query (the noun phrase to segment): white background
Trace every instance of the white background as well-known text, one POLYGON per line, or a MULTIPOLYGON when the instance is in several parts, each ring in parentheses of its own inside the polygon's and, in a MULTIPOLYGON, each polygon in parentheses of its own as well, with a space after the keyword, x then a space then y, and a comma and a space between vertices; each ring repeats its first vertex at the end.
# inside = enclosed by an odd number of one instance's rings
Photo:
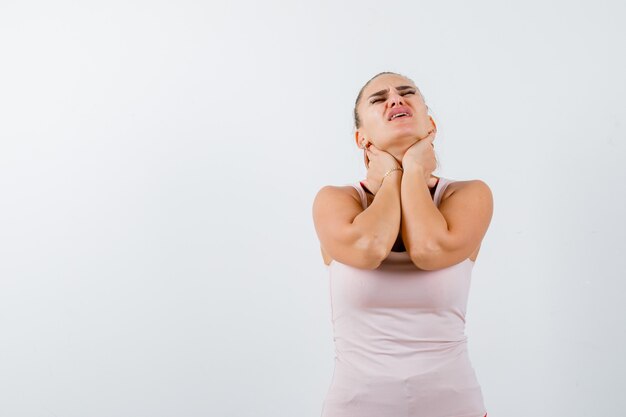
POLYGON ((626 408, 624 281, 626 88, 624 50, 626 7, 621 1, 327 2, 138 2, 2 1, 0 10, 0 416, 84 417, 123 416, 318 417, 331 379, 334 353, 327 277, 312 220, 312 199, 324 184, 342 185, 364 178, 363 156, 353 140, 352 107, 360 86, 379 71, 395 71, 411 77, 422 90, 440 131, 434 143, 441 166, 434 174, 458 180, 481 179, 492 188, 495 212, 473 273, 466 327, 470 352, 490 417, 617 416, 626 408))

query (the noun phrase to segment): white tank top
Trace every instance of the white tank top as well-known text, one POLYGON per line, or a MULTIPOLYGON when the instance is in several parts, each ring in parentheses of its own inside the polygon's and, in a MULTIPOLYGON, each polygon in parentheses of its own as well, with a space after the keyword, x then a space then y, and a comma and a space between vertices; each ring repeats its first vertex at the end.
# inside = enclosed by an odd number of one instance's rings
MULTIPOLYGON (((373 270, 360 269, 332 260, 328 267, 330 282, 331 310, 335 350, 335 364, 331 383, 323 404, 322 417, 483 417, 486 413, 481 390, 467 352, 467 338, 464 332, 466 308, 474 262, 468 259, 443 269, 429 271, 417 269, 406 252, 391 252, 378 268, 373 270)), ((445 188, 452 181, 441 176, 434 195, 434 204, 438 206, 445 188)), ((352 184, 359 192, 363 208, 367 208, 367 198, 360 182, 352 184)))

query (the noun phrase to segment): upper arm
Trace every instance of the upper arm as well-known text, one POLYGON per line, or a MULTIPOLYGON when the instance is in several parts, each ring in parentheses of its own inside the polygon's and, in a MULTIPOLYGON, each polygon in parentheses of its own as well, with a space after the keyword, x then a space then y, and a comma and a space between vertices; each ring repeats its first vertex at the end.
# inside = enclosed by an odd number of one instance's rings
POLYGON ((425 269, 438 269, 456 264, 469 257, 480 244, 488 229, 493 213, 493 195, 487 184, 480 180, 473 180, 455 190, 450 196, 440 203, 439 209, 447 224, 447 229, 436 238, 431 252, 425 255, 423 262, 425 269))
POLYGON ((354 224, 354 220, 363 210, 361 202, 344 188, 331 186, 324 186, 317 194, 313 203, 313 217, 316 233, 325 252, 333 259, 345 264, 365 269, 375 269, 378 265, 376 261, 377 257, 374 252, 370 239, 354 224))

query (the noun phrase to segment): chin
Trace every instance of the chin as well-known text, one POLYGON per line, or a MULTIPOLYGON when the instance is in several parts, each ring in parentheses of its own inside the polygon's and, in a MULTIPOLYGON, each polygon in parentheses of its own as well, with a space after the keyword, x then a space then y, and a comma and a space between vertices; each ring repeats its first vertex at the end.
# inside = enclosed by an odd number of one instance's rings
POLYGON ((410 131, 400 133, 402 134, 397 134, 390 138, 388 142, 389 146, 397 149, 401 149, 406 150, 416 142, 420 136, 414 129, 410 131))

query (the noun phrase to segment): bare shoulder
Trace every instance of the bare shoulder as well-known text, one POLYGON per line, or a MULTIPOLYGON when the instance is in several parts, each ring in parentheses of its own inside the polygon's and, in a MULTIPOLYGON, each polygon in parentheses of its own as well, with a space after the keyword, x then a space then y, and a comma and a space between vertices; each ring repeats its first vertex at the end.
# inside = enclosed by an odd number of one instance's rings
POLYGON ((493 195, 489 186, 483 181, 479 179, 474 179, 472 180, 454 181, 447 186, 441 198, 442 202, 451 196, 456 192, 474 195, 480 198, 484 198, 493 201, 493 195))
POLYGON ((338 196, 350 196, 358 202, 360 203, 360 196, 357 190, 353 186, 349 185, 342 185, 338 186, 334 185, 326 185, 321 187, 316 196, 316 200, 319 199, 334 198, 338 196))

